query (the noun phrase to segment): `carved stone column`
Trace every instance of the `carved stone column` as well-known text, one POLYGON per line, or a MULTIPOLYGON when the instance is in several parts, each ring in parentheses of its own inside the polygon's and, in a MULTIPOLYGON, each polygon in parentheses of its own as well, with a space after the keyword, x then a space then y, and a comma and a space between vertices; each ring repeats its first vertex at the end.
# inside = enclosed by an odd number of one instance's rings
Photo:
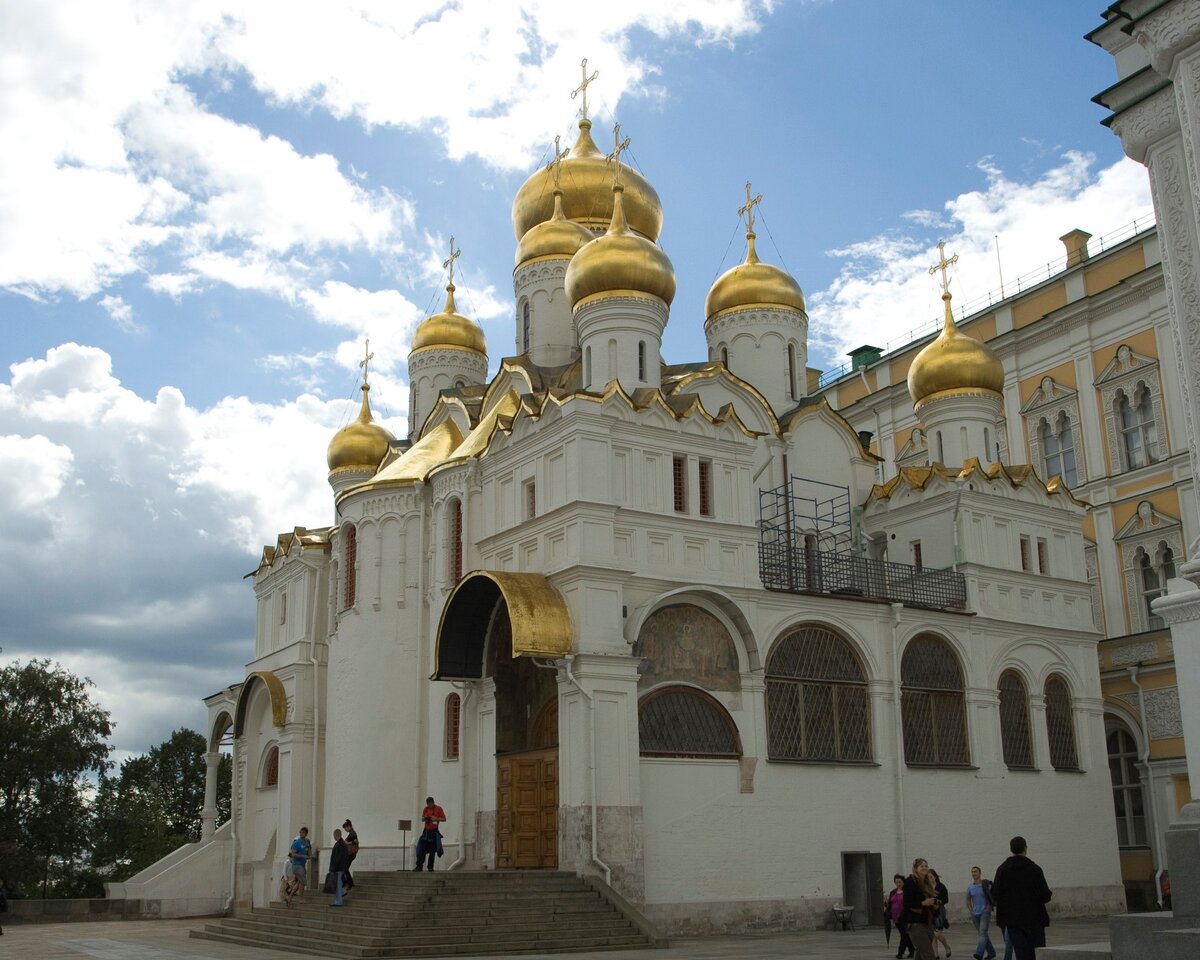
POLYGON ((201 813, 202 827, 202 840, 207 840, 214 834, 217 811, 216 799, 218 775, 221 756, 220 752, 207 752, 205 755, 206 773, 204 806, 201 813))

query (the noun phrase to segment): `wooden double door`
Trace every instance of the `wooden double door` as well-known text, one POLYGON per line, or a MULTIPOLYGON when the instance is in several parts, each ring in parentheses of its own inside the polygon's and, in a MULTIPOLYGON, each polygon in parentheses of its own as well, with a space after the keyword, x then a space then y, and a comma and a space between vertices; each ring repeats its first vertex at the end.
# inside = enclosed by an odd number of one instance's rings
POLYGON ((557 867, 558 813, 558 751, 556 747, 506 754, 497 757, 497 811, 496 868, 552 869, 557 867))

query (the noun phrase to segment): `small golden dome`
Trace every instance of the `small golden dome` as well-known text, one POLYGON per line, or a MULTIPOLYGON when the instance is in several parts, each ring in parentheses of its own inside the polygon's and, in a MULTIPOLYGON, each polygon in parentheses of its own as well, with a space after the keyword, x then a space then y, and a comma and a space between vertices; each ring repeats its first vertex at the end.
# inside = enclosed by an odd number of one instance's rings
POLYGON ((945 304, 944 326, 939 336, 920 351, 910 366, 907 379, 909 391, 915 406, 927 398, 945 391, 963 389, 976 389, 1002 393, 1004 382, 1003 365, 993 350, 982 342, 959 332, 953 320, 950 292, 945 291, 942 298, 945 304))
POLYGON ((518 244, 515 260, 517 266, 542 258, 570 259, 585 244, 595 238, 595 234, 580 224, 565 218, 562 209, 562 190, 556 190, 554 196, 554 211, 550 220, 538 224, 529 229, 518 244))
POLYGON ((750 230, 747 234, 748 247, 745 262, 725 272, 711 287, 706 299, 705 314, 708 322, 727 310, 751 307, 783 307, 806 312, 804 295, 796 280, 781 268, 761 262, 757 256, 755 246, 756 234, 750 230))
POLYGON ((667 256, 657 244, 633 232, 625 219, 621 184, 612 186, 614 201, 612 219, 607 232, 586 244, 573 258, 567 268, 565 279, 565 291, 573 307, 577 306, 583 299, 594 294, 635 291, 656 296, 669 306, 675 294, 676 284, 673 267, 667 256))
POLYGON ((331 472, 341 469, 361 469, 374 471, 382 461, 394 436, 390 431, 373 421, 368 401, 369 385, 364 382, 362 388, 362 406, 357 420, 337 431, 327 447, 327 464, 331 472))
POLYGON ((411 352, 432 348, 443 348, 469 350, 487 356, 486 340, 482 329, 473 321, 457 312, 454 297, 455 286, 451 282, 447 287, 447 297, 443 311, 423 320, 414 333, 411 352))
MULTIPOLYGON (((613 206, 611 186, 614 174, 611 164, 595 145, 590 133, 591 121, 584 117, 579 123, 580 136, 561 163, 560 179, 564 188, 563 211, 565 217, 596 231, 605 230, 611 219, 613 206)), ((554 171, 544 166, 529 177, 517 193, 512 205, 512 222, 516 238, 520 241, 531 228, 552 219, 554 208, 554 171)), ((656 191, 646 179, 622 163, 620 177, 626 186, 626 215, 629 226, 637 233, 656 241, 662 229, 662 206, 656 191)))

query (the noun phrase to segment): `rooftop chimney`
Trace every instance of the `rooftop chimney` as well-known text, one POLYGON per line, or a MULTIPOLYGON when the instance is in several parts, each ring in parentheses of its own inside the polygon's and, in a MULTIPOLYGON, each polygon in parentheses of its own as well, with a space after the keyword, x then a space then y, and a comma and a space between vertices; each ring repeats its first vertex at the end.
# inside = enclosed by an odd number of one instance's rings
POLYGON ((1077 228, 1059 238, 1065 247, 1067 254, 1067 268, 1073 267, 1081 263, 1089 258, 1087 242, 1091 237, 1090 233, 1077 228))

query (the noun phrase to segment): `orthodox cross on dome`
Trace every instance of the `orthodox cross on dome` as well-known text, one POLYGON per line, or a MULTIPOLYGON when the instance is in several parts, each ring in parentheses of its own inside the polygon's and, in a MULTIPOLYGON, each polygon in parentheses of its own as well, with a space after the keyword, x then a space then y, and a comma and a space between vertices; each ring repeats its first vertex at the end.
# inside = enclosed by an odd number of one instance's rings
POLYGON ((623 141, 620 137, 620 123, 614 124, 614 151, 606 157, 606 160, 615 164, 614 185, 621 185, 620 168, 621 168, 620 157, 621 153, 630 147, 631 141, 628 135, 623 141))
POLYGON ((363 369, 363 383, 365 387, 368 383, 368 368, 369 362, 373 359, 374 355, 369 349, 369 338, 365 340, 364 355, 364 359, 360 361, 358 365, 363 369))
POLYGON ((748 180, 745 185, 746 197, 746 204, 739 208, 738 213, 746 216, 747 232, 753 233, 754 221, 753 207, 761 203, 763 198, 761 193, 752 197, 751 182, 748 180))
POLYGON ((598 78, 598 70, 594 71, 589 78, 586 70, 587 64, 587 57, 581 61, 582 81, 579 87, 572 91, 571 95, 571 99, 575 99, 577 95, 582 95, 582 104, 580 112, 581 117, 584 121, 588 119, 588 114, 587 87, 598 78))
POLYGON ((560 190, 560 176, 561 162, 570 152, 570 148, 560 149, 560 145, 561 137, 557 134, 554 139, 554 152, 553 159, 546 165, 553 170, 553 179, 555 190, 560 190))
POLYGON ((948 275, 948 268, 958 262, 958 255, 956 254, 947 259, 945 256, 945 241, 939 241, 937 246, 939 251, 939 262, 928 269, 929 274, 933 275, 940 271, 942 275, 941 280, 943 292, 943 297, 948 296, 950 283, 948 275))
POLYGON ((450 254, 448 258, 442 262, 443 269, 449 269, 449 283, 453 287, 454 273, 454 262, 458 259, 461 254, 461 249, 455 251, 454 244, 454 236, 450 237, 450 254))

